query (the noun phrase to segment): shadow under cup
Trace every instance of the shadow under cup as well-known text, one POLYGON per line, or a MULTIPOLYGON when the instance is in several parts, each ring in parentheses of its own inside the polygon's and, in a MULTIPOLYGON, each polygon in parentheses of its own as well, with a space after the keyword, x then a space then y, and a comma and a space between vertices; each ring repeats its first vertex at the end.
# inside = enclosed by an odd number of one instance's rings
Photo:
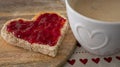
MULTIPOLYGON (((83 4, 87 2, 88 1, 92 1, 90 0, 65 0, 66 4, 67 13, 71 29, 72 29, 74 35, 77 40, 82 46, 83 47, 88 51, 91 53, 98 55, 110 55, 116 53, 120 51, 120 21, 116 22, 113 20, 114 21, 101 20, 90 18, 90 16, 88 17, 89 16, 84 14, 87 13, 92 10, 86 9, 81 9, 82 11, 80 12, 76 11, 76 8, 72 8, 76 6, 73 5, 77 5, 77 7, 81 6, 79 2, 82 2, 83 4), (82 13, 83 10, 84 11, 87 10, 87 12, 82 13)), ((100 1, 101 0, 96 0, 99 1, 101 2, 98 3, 104 3, 100 1)), ((94 2, 95 0, 93 0, 92 3, 95 4, 94 2)), ((109 0, 112 2, 110 3, 111 5, 113 0, 109 0)), ((94 17, 96 15, 95 13, 94 17)), ((89 2, 88 4, 90 5, 89 2)), ((97 14, 97 11, 96 12, 97 14)))

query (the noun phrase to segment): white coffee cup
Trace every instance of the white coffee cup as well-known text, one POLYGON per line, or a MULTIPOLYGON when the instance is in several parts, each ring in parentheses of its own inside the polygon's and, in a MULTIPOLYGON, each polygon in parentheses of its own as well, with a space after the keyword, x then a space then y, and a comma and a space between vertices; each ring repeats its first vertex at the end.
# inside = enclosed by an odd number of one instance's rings
POLYGON ((103 21, 90 18, 89 18, 85 16, 80 13, 79 13, 75 10, 74 9, 72 6, 71 8, 72 0, 65 0, 67 12, 68 17, 71 29, 72 29, 74 35, 77 40, 82 46, 83 47, 91 53, 98 55, 110 55, 120 51, 120 21, 118 22, 112 22, 114 23, 107 21, 103 21))

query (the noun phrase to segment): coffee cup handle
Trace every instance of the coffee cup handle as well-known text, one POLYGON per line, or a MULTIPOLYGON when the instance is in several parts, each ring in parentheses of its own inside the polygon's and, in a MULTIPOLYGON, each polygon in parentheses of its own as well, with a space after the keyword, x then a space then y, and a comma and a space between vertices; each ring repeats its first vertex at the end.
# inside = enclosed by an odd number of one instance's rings
MULTIPOLYGON (((84 45, 83 46, 90 49, 95 50, 103 48, 108 45, 109 40, 108 36, 101 31, 99 30, 97 30, 91 33, 88 32, 87 34, 90 34, 87 36, 91 38, 91 39, 95 37, 93 36, 97 36, 102 34, 104 37, 104 42, 101 43, 103 44, 99 44, 99 45, 94 47, 86 44, 84 45)), ((81 25, 77 24, 76 26, 76 30, 79 37, 78 37, 82 42, 81 41, 81 45, 83 41, 84 42, 87 42, 82 39, 81 38, 79 31, 79 29, 82 29, 87 31, 89 30, 85 29, 85 27, 81 25)), ((94 42, 94 44, 95 44, 95 43, 94 42)))

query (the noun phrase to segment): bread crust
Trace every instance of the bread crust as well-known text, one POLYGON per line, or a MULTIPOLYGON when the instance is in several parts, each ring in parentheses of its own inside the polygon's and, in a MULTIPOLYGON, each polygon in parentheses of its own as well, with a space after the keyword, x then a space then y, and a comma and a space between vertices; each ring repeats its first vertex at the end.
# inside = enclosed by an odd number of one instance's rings
MULTIPOLYGON (((19 47, 21 47, 28 50, 36 52, 40 52, 40 53, 54 57, 56 56, 58 48, 60 45, 62 41, 66 31, 67 31, 68 26, 68 22, 66 21, 62 29, 61 30, 61 35, 58 40, 56 45, 55 46, 51 46, 42 44, 32 43, 32 44, 27 41, 24 40, 16 37, 13 35, 13 33, 7 31, 7 26, 11 21, 15 20, 24 19, 22 20, 26 20, 28 19, 18 18, 17 19, 13 19, 6 22, 3 26, 1 30, 1 35, 5 41, 12 45, 19 47)), ((36 15, 34 15, 36 16, 32 18, 33 22, 36 18, 37 20, 37 17, 44 13, 45 13, 47 12, 43 12, 41 13, 40 13, 36 15)), ((55 13, 62 17, 66 19, 66 18, 59 14, 60 13, 52 12, 48 12, 51 13, 55 13)))

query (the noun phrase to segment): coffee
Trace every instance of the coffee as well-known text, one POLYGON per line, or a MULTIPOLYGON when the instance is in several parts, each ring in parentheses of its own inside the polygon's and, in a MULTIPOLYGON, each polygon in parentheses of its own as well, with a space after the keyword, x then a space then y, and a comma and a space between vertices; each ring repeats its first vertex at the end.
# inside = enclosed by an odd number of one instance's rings
POLYGON ((74 9, 81 14, 90 18, 93 18, 98 20, 107 21, 112 21, 112 22, 116 21, 120 21, 120 0, 70 0, 73 1, 72 4, 71 4, 74 9))

